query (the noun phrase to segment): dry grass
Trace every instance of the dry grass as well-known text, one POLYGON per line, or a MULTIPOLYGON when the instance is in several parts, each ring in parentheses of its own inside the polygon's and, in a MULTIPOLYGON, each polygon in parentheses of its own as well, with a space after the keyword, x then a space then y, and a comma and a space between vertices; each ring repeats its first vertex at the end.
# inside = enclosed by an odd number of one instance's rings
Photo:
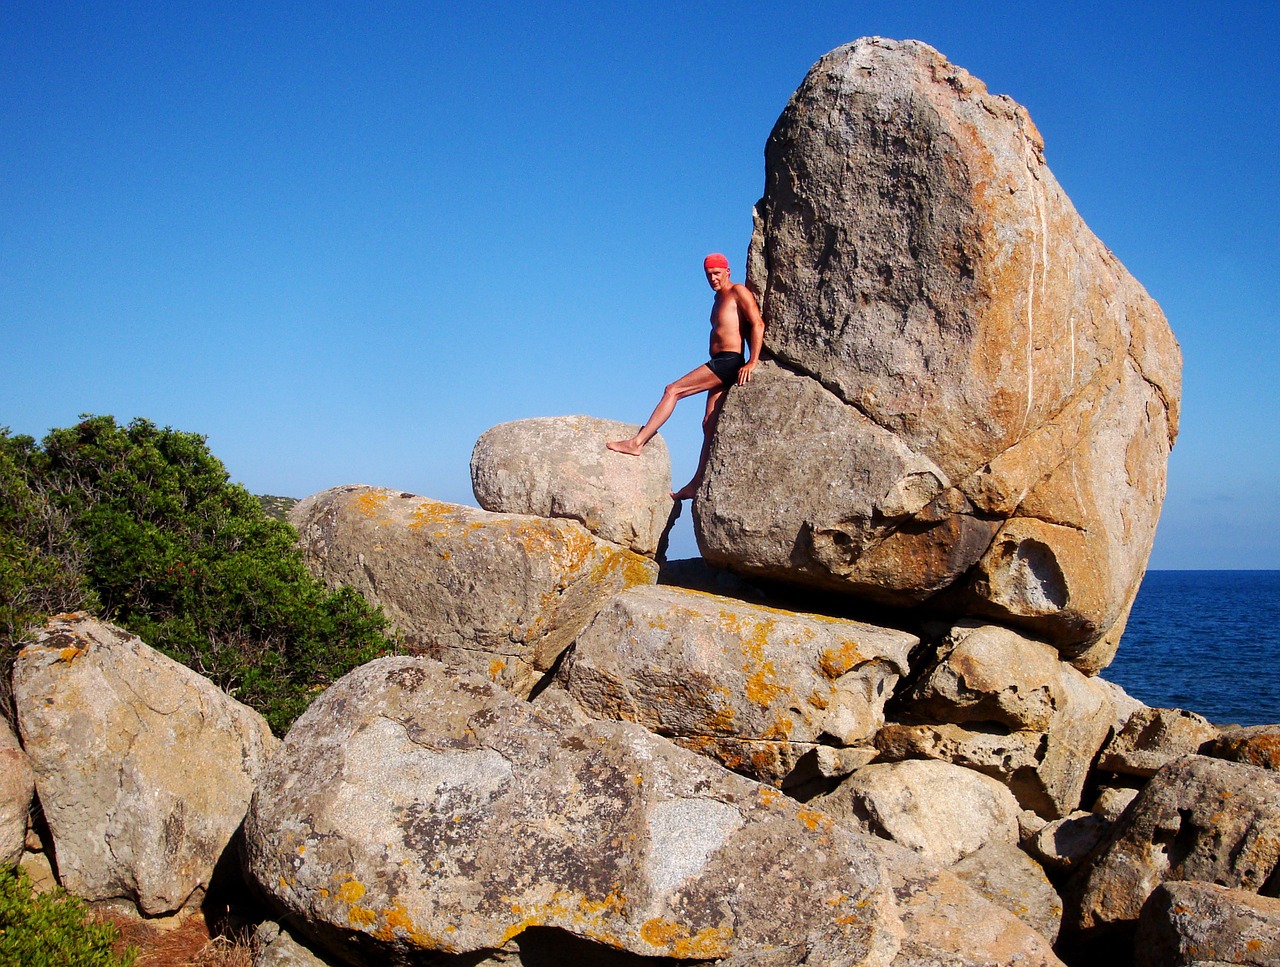
POLYGON ((247 938, 231 938, 212 935, 203 914, 194 913, 175 925, 156 926, 144 921, 117 913, 101 912, 98 917, 115 925, 121 935, 117 950, 133 945, 139 952, 134 967, 252 967, 252 948, 247 938))

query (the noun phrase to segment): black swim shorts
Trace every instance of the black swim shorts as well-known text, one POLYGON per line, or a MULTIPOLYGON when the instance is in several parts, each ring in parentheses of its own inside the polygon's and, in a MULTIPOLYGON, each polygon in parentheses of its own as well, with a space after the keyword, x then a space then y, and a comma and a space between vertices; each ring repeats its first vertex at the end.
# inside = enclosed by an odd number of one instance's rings
POLYGON ((714 354, 710 361, 706 364, 725 386, 733 385, 736 380, 739 371, 746 363, 744 354, 737 352, 720 352, 714 354))

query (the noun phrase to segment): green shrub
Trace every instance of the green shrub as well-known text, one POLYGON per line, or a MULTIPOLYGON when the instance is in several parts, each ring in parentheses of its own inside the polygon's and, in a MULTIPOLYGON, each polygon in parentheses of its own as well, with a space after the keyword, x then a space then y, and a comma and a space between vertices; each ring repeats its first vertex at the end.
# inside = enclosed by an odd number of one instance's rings
MULTIPOLYGON (((395 649, 382 614, 349 588, 330 593, 306 570, 290 525, 267 517, 257 499, 230 479, 222 463, 208 451, 203 437, 135 420, 122 428, 110 416, 94 416, 71 428, 52 430, 38 448, 29 439, 4 436, 17 475, 27 483, 37 501, 46 501, 65 521, 71 539, 52 552, 97 611, 161 651, 210 678, 240 700, 262 712, 278 735, 283 733, 319 689, 356 666, 395 649)), ((18 509, 18 526, 0 526, 21 538, 23 520, 30 531, 49 536, 26 510, 18 509)), ((32 564, 12 579, 41 581, 32 564)))
POLYGON ((83 902, 61 890, 35 895, 26 872, 0 869, 0 967, 132 967, 137 953, 130 947, 117 956, 112 947, 120 938, 115 926, 91 919, 83 902))

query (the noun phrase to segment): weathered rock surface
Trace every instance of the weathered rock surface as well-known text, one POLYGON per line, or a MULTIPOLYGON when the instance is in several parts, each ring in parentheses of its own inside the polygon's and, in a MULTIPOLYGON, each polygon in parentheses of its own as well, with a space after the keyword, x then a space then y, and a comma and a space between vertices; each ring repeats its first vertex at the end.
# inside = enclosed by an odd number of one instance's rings
POLYGON ((1134 946, 1136 967, 1185 967, 1206 962, 1254 967, 1274 967, 1280 963, 1280 900, 1209 883, 1191 882, 1168 882, 1157 887, 1143 907, 1134 946))
POLYGON ((1056 940, 1061 924, 1063 907, 1061 899, 1048 879, 1041 865, 1016 846, 1005 842, 992 841, 952 866, 950 871, 982 896, 1018 917, 1051 943, 1056 940))
POLYGON ((609 947, 649 956, 720 958, 770 946, 808 948, 817 962, 889 964, 898 949, 898 921, 881 866, 862 838, 771 790, 725 771, 631 724, 610 722, 560 730, 529 706, 475 675, 453 680, 442 666, 423 658, 384 658, 359 668, 334 685, 299 718, 260 784, 246 823, 246 865, 286 914, 325 948, 367 958, 497 950, 534 927, 553 927, 609 947))
POLYGON ((1068 922, 1075 930, 1098 937, 1131 931, 1148 896, 1159 883, 1171 880, 1199 880, 1257 892, 1270 882, 1273 891, 1280 856, 1280 774, 1250 766, 1194 755, 1172 762, 1151 779, 1119 821, 1114 832, 1091 864, 1074 879, 1068 899, 1068 922))
POLYGON ((1181 756, 1200 752, 1203 746, 1220 736, 1220 730, 1196 713, 1185 710, 1143 707, 1131 715, 1123 729, 1108 741, 1099 758, 1099 768, 1110 772, 1141 777, 1150 777, 1164 765, 1181 756))
POLYGON ((1114 786, 1103 786, 1099 790, 1091 810, 1110 822, 1114 822, 1133 801, 1140 790, 1136 787, 1114 786))
POLYGON ((870 764, 857 771, 831 794, 812 800, 811 805, 853 827, 895 842, 939 866, 948 867, 992 842, 1017 843, 1019 806, 1010 791, 995 780, 970 770, 938 761, 916 760, 896 763, 870 764))
POLYGON ((672 509, 670 457, 664 441, 656 435, 637 458, 607 450, 606 441, 629 438, 635 433, 635 426, 587 416, 526 419, 500 424, 486 431, 477 441, 471 457, 471 480, 476 499, 486 511, 577 520, 596 536, 651 558, 655 554, 672 509))
POLYGON ((1214 741, 1206 748, 1205 754, 1218 758, 1244 763, 1272 770, 1280 770, 1280 725, 1272 724, 1230 730, 1214 741))
POLYGON ((766 184, 751 250, 749 275, 762 296, 767 345, 775 360, 727 399, 694 515, 700 544, 712 564, 907 605, 944 595, 949 606, 1022 625, 1092 672, 1108 664, 1144 569, 1165 489, 1165 465, 1177 429, 1181 352, 1158 306, 1081 220, 1043 161, 1041 138, 1024 110, 921 43, 868 38, 830 52, 815 65, 782 114, 766 147, 766 184))
POLYGON ((27 757, 7 721, 0 717, 0 868, 15 866, 21 860, 26 840, 29 812, 35 789, 34 775, 27 757))
POLYGON ((300 944, 286 931, 282 930, 278 924, 269 921, 258 925, 254 933, 254 948, 253 967, 331 967, 328 963, 300 944))
POLYGON ((1061 872, 1067 872, 1080 868, 1098 848, 1112 828, 1112 822, 1099 813, 1079 811, 1061 819, 1050 822, 1032 837, 1027 845, 1029 853, 1037 858, 1045 869, 1061 872))
POLYGON ((938 758, 981 771, 1009 785, 1021 804, 1048 818, 1060 818, 1078 807, 1090 764, 1112 728, 1115 713, 1106 688, 1060 661, 1054 648, 1002 627, 968 622, 955 626, 940 649, 937 661, 907 696, 901 710, 905 723, 886 726, 875 741, 884 759, 938 758))
POLYGON ((580 636, 560 675, 569 693, 592 717, 633 721, 742 773, 777 784, 792 771, 798 759, 824 742, 845 746, 868 745, 884 721, 884 705, 899 677, 907 672, 909 650, 920 641, 913 634, 856 622, 766 608, 708 594, 671 587, 632 588, 614 597, 580 636))
POLYGON ((198 899, 209 884, 215 865, 245 815, 253 785, 278 743, 260 715, 230 698, 209 681, 111 625, 80 615, 53 618, 17 659, 12 677, 22 741, 35 773, 39 798, 51 833, 60 879, 69 891, 89 900, 129 898, 147 915, 168 913, 198 899))
POLYGON ((654 583, 658 569, 650 560, 590 535, 577 521, 491 513, 383 488, 343 485, 307 498, 294 507, 289 518, 298 531, 309 568, 330 585, 351 585, 381 607, 413 649, 457 667, 482 672, 519 695, 527 695, 611 595, 631 585, 654 583))

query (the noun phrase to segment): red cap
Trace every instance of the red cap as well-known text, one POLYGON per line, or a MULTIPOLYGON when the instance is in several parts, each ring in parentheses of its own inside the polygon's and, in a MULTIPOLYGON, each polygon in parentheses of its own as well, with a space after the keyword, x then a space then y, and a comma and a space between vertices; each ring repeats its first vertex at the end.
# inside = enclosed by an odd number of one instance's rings
POLYGON ((704 271, 713 268, 720 268, 729 269, 729 264, 727 258, 722 254, 714 253, 707 256, 704 260, 704 271))

